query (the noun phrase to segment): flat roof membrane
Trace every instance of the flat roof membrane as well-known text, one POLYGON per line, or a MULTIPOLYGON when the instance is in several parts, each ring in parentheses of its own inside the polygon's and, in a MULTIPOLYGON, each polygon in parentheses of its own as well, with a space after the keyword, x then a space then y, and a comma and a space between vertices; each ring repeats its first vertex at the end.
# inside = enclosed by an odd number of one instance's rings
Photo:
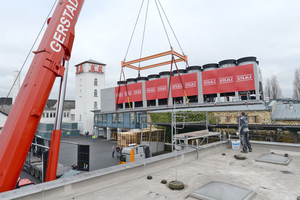
POLYGON ((191 193, 190 192, 190 196, 197 199, 206 200, 249 200, 253 198, 256 194, 256 193, 250 190, 226 183, 222 182, 214 181, 205 185, 199 189, 191 193))
POLYGON ((271 163, 275 164, 288 165, 292 159, 288 157, 280 156, 282 155, 270 154, 264 154, 262 155, 256 159, 255 160, 260 162, 264 162, 271 163))

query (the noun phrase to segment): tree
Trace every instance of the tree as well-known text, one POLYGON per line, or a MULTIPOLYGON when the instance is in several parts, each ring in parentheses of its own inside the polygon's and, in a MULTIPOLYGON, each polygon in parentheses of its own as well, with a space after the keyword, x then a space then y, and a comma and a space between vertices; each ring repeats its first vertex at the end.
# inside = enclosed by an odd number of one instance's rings
POLYGON ((298 99, 299 101, 300 97, 300 68, 298 69, 296 69, 294 74, 293 89, 293 99, 298 99))
POLYGON ((268 77, 266 82, 265 89, 265 95, 271 99, 275 99, 282 98, 282 96, 281 89, 277 80, 277 79, 276 75, 272 75, 270 80, 268 77))

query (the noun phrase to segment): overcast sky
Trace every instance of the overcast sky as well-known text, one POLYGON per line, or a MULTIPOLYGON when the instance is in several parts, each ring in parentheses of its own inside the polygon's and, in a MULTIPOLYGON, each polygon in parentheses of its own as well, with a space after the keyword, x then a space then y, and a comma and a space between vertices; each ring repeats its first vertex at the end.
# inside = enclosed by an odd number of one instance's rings
MULTIPOLYGON (((188 57, 188 65, 201 65, 218 62, 225 59, 236 59, 248 56, 256 56, 262 70, 264 85, 267 78, 276 75, 284 97, 292 97, 292 85, 295 69, 300 67, 300 28, 299 24, 300 14, 300 0, 254 0, 250 1, 242 0, 213 0, 209 1, 199 0, 159 0, 179 41, 180 47, 168 27, 167 29, 171 44, 177 52, 182 53, 181 48, 188 57)), ((114 87, 119 79, 121 70, 121 63, 124 59, 142 1, 143 0, 86 0, 75 28, 75 37, 69 71, 66 99, 75 99, 75 65, 86 60, 92 59, 106 64, 106 74, 105 87, 114 87)), ((0 13, 0 97, 6 97, 13 82, 13 74, 14 70, 20 70, 55 0, 1 0, 0 13)), ((170 46, 157 10, 155 0, 150 0, 142 56, 146 56, 170 50, 170 46)), ((140 57, 142 36, 144 26, 146 2, 145 2, 126 60, 136 59, 140 57)), ((170 65, 154 69, 141 71, 141 76, 145 76, 162 71, 170 70, 170 65)), ((24 78, 33 58, 32 52, 21 74, 21 84, 24 78)), ((125 69, 126 78, 137 77, 137 72, 130 69, 125 69)), ((58 93, 58 80, 53 88, 50 98, 56 98, 58 93)), ((184 68, 185 64, 179 64, 178 68, 184 68)), ((32 50, 36 50, 39 44, 38 42, 32 50)), ((165 25, 169 26, 164 18, 165 25)))

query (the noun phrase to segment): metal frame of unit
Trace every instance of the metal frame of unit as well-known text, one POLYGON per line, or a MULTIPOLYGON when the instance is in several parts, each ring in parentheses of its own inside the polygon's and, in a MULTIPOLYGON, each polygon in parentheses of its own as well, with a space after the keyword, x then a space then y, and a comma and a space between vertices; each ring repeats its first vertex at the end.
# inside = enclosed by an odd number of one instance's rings
POLYGON ((167 51, 162 53, 156 54, 138 59, 126 62, 124 61, 121 62, 121 66, 124 68, 127 67, 133 69, 138 70, 138 71, 152 68, 156 67, 170 64, 173 62, 177 63, 178 62, 187 62, 188 58, 187 59, 187 55, 182 55, 174 51, 172 46, 171 51, 167 51), (165 56, 168 56, 166 55, 170 55, 178 57, 178 59, 162 62, 155 64, 142 67, 138 66, 138 67, 131 64, 133 64, 138 63, 149 60, 165 56))

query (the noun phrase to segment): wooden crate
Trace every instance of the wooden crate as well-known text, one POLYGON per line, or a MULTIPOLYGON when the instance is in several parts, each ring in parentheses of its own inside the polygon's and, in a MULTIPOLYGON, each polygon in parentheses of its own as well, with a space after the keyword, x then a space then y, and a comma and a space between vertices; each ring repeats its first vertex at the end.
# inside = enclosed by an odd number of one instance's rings
MULTIPOLYGON (((118 146, 124 146, 135 143, 138 145, 141 143, 141 132, 140 130, 138 131, 126 132, 122 132, 117 134, 118 146)), ((152 142, 156 142, 157 140, 157 129, 153 128, 151 130, 151 137, 150 141, 152 142)), ((146 129, 143 129, 143 141, 149 141, 150 128, 146 129)), ((164 131, 165 130, 161 129, 159 131, 159 142, 163 142, 164 136, 164 131)))

